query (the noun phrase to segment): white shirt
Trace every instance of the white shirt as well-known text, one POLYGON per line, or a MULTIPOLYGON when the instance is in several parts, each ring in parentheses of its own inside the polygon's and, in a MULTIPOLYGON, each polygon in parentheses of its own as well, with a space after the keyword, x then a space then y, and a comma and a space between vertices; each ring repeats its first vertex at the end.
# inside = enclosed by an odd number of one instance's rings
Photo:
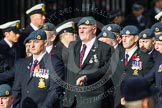
POLYGON ((53 47, 53 44, 51 45, 47 47, 46 46, 46 50, 49 54, 50 53, 53 47))
POLYGON ((35 59, 33 55, 33 64, 35 60, 38 60, 38 64, 40 62, 43 57, 46 53, 46 50, 41 56, 36 59, 36 57, 35 59))
POLYGON ((147 54, 151 55, 151 54, 154 50, 154 48, 147 54))
MULTIPOLYGON (((82 63, 83 64, 91 49, 96 39, 96 37, 93 38, 93 39, 86 43, 87 49, 86 47, 85 53, 83 58, 82 63)), ((81 48, 80 53, 83 47, 83 43, 84 44, 83 42, 81 48)))
POLYGON ((118 45, 117 43, 114 47, 113 45, 114 49, 116 49, 118 45))
POLYGON ((127 53, 129 55, 128 60, 128 62, 134 53, 138 48, 137 45, 136 47, 131 50, 132 51, 126 52, 125 53, 125 57, 126 55, 127 53))
POLYGON ((35 30, 36 30, 40 29, 34 25, 31 23, 30 22, 30 26, 35 30))
POLYGON ((4 41, 8 44, 10 48, 14 45, 10 42, 5 38, 4 37, 4 41))

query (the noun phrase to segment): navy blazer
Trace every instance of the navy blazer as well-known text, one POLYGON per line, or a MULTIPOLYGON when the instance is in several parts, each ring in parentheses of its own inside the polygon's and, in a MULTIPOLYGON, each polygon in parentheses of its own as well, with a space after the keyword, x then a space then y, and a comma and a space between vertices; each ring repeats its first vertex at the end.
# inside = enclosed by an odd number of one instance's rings
POLYGON ((154 66, 150 72, 146 75, 144 77, 149 81, 150 85, 154 84, 154 82, 156 86, 160 88, 160 91, 157 96, 156 100, 156 104, 157 108, 161 108, 162 106, 162 54, 158 53, 157 52, 156 60, 154 66))
POLYGON ((0 39, 0 52, 1 58, 0 69, 0 73, 1 73, 10 69, 14 66, 14 64, 16 61, 20 56, 19 48, 18 44, 12 44, 14 45, 10 48, 9 46, 3 38, 1 41, 0 39))
POLYGON ((14 101, 13 108, 52 108, 55 106, 56 108, 60 108, 60 96, 61 96, 63 92, 63 88, 59 85, 60 78, 63 79, 64 77, 64 67, 62 62, 55 56, 51 56, 46 53, 42 59, 39 64, 41 70, 42 69, 48 69, 49 71, 49 77, 48 79, 44 79, 44 82, 46 87, 44 88, 39 88, 38 86, 40 82, 40 78, 38 77, 34 77, 30 78, 30 74, 29 69, 30 66, 33 61, 32 57, 27 58, 19 60, 12 71, 16 72, 15 73, 15 79, 14 83, 13 88, 14 101))

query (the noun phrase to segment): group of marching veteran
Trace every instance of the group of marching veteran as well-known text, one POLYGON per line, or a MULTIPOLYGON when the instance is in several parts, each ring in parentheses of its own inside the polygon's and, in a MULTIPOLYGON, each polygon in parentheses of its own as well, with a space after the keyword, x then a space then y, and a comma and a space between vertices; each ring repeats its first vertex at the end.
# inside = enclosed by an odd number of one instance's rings
MULTIPOLYGON (((26 13, 30 19, 29 25, 24 30, 20 29, 20 20, 10 21, 0 25, 4 38, 0 42, 0 108, 156 108, 162 108, 162 91, 161 93, 162 80, 162 12, 159 12, 155 17, 159 22, 155 23, 149 28, 141 30, 135 25, 127 25, 123 27, 115 23, 104 25, 99 34, 97 36, 97 22, 93 16, 87 16, 80 18, 77 24, 73 21, 68 21, 56 27, 55 24, 48 22, 45 23, 45 4, 41 3, 34 6, 27 10, 26 13)), ((140 5, 135 5, 135 9, 141 9, 140 5)))

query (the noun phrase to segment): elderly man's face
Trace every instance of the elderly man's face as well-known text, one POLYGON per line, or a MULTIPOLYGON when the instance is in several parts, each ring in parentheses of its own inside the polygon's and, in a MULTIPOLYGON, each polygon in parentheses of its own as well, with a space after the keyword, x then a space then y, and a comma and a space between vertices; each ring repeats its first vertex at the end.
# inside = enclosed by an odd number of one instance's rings
POLYGON ((162 41, 156 41, 155 44, 155 50, 161 53, 162 55, 162 41))
POLYGON ((13 102, 14 98, 13 96, 8 96, 6 97, 0 97, 0 108, 10 108, 13 102))
POLYGON ((96 34, 96 26, 90 25, 80 25, 79 28, 79 36, 82 42, 87 42, 91 40, 96 34))
POLYGON ((138 37, 137 36, 129 35, 122 35, 122 39, 123 47, 126 49, 130 49, 135 46, 136 46, 136 41, 137 43, 138 37))

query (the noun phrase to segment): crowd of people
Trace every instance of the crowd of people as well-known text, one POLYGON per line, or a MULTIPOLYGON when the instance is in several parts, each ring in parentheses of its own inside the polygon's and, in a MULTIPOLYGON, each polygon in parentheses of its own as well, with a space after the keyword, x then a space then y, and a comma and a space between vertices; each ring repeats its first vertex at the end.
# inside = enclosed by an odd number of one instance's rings
MULTIPOLYGON (((162 12, 157 13, 154 17, 158 21, 145 29, 147 23, 145 23, 142 16, 136 17, 137 22, 129 19, 135 19, 130 16, 123 27, 114 22, 103 26, 100 33, 97 36, 97 22, 93 16, 87 16, 80 18, 77 24, 73 21, 68 21, 56 27, 53 23, 45 22, 45 4, 41 3, 34 6, 27 10, 26 13, 30 19, 29 25, 24 29, 20 29, 20 20, 10 21, 0 25, 0 29, 2 30, 4 37, 0 42, 0 108, 162 108, 162 95, 161 91, 162 79, 162 22, 162 12)), ((138 14, 143 12, 143 6, 139 4, 134 4, 132 9, 134 14, 138 14)))

